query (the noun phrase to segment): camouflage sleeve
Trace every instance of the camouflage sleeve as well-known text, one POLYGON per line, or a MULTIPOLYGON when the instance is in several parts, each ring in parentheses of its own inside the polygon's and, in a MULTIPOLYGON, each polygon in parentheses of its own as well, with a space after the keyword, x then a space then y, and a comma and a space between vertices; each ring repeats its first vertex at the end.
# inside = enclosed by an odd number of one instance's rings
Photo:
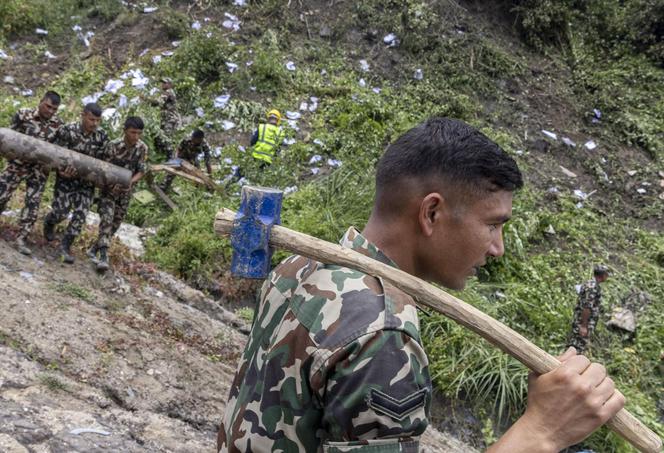
POLYGON ((327 370, 313 377, 314 388, 316 380, 326 380, 317 392, 323 406, 322 426, 326 433, 325 451, 341 451, 370 449, 374 452, 418 451, 418 437, 427 429, 431 387, 427 358, 420 344, 405 332, 398 330, 382 330, 364 335, 331 354, 319 370, 327 370))
POLYGON ((17 114, 16 112, 12 118, 12 119, 10 127, 13 130, 19 130, 21 119, 18 111, 17 114))
POLYGON ((58 129, 55 135, 55 139, 54 139, 53 143, 59 146, 69 148, 69 131, 67 125, 61 125, 58 129))
POLYGON ((202 145, 202 149, 204 156, 204 161, 206 165, 206 167, 210 167, 211 161, 211 150, 209 144, 205 140, 202 145))
POLYGON ((141 173, 145 174, 147 171, 148 147, 145 145, 141 147, 141 152, 139 156, 138 160, 136 164, 134 174, 141 173))

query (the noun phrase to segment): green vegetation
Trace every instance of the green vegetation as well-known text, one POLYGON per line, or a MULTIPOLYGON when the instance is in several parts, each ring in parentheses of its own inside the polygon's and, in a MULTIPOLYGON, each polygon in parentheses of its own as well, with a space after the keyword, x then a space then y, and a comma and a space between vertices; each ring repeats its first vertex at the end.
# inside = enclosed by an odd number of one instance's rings
POLYGON ((79 299, 86 302, 93 302, 95 298, 91 291, 74 283, 68 282, 60 282, 55 287, 56 291, 66 296, 79 299))
POLYGON ((41 384, 45 386, 52 391, 69 391, 69 388, 66 383, 56 376, 47 373, 43 373, 38 376, 41 384))
MULTIPOLYGON (((664 237, 661 230, 664 206, 653 186, 642 198, 635 198, 623 174, 634 167, 646 179, 664 170, 664 83, 662 29, 664 1, 562 0, 503 2, 504 29, 516 23, 524 43, 496 31, 451 0, 406 2, 367 0, 339 3, 333 17, 310 15, 305 25, 296 6, 268 0, 253 3, 250 16, 235 34, 220 26, 225 10, 241 15, 244 11, 207 2, 205 12, 177 8, 177 2, 162 2, 154 23, 170 39, 182 40, 172 56, 154 65, 149 54, 120 69, 112 66, 100 54, 81 60, 74 51, 66 69, 52 85, 66 97, 62 117, 75 120, 80 98, 101 90, 106 80, 138 67, 154 82, 161 76, 173 77, 182 112, 192 122, 178 133, 178 140, 193 127, 204 127, 213 146, 225 142, 222 158, 214 178, 222 179, 238 164, 249 181, 282 188, 298 186, 284 201, 283 224, 334 242, 349 225, 363 226, 372 207, 374 167, 385 145, 429 115, 453 116, 474 124, 513 155, 528 177, 529 187, 515 197, 514 220, 505 227, 506 257, 492 263, 466 290, 456 295, 496 317, 551 353, 563 352, 576 298, 574 285, 586 279, 594 262, 609 263, 615 275, 605 284, 606 314, 632 287, 650 293, 654 304, 640 314, 638 336, 630 343, 600 326, 589 355, 605 364, 628 399, 627 408, 663 436, 664 426, 658 422, 656 404, 664 391, 657 366, 664 336, 664 237), (300 131, 287 131, 297 142, 285 149, 277 165, 261 171, 240 146, 268 108, 296 111, 301 102, 311 102, 311 95, 319 98, 316 112, 301 112, 300 131), (601 152, 591 154, 579 149, 529 154, 530 137, 545 125, 565 120, 579 136, 593 137, 601 143, 601 152), (578 207, 568 184, 535 170, 562 157, 573 161, 585 174, 582 184, 601 191, 578 207), (338 169, 323 164, 319 175, 312 175, 309 159, 316 154, 343 162, 338 169), (562 103, 566 118, 548 117, 550 98, 562 103), (381 41, 387 33, 396 33, 401 45, 388 49, 381 41), (318 39, 318 26, 329 23, 334 40, 318 39), (191 29, 190 23, 204 15, 214 18, 199 31, 191 29), (232 95, 226 107, 215 108, 212 100, 221 94, 232 95), (600 124, 591 123, 589 114, 594 107, 603 112, 600 124), (232 120, 237 127, 226 133, 219 122, 232 120), (561 188, 558 197, 545 193, 550 185, 561 188), (358 60, 367 59, 371 70, 363 72, 358 60), (416 69, 422 69, 423 80, 413 80, 416 69), (611 169, 612 186, 601 175, 611 169), (287 61, 295 62, 296 71, 286 70, 287 61), (532 104, 541 96, 546 89, 546 102, 532 104), (231 73, 225 63, 235 63, 239 67, 231 73)), ((421 319, 435 385, 451 396, 459 396, 475 406, 488 440, 523 410, 527 371, 521 365, 447 319, 436 315, 421 319)), ((228 268, 230 253, 227 241, 216 237, 212 230, 213 215, 221 206, 238 207, 239 185, 229 181, 225 194, 208 194, 179 182, 178 211, 171 212, 161 205, 131 205, 128 220, 140 225, 160 227, 147 246, 147 259, 191 281, 215 280, 228 268)), ((45 42, 72 26, 71 14, 95 21, 93 10, 107 18, 136 13, 111 7, 119 2, 64 1, 61 8, 41 9, 43 0, 9 1, 0 5, 0 44, 40 26, 52 30, 45 42)), ((635 451, 605 429, 583 444, 601 453, 635 451)), ((6 124, 17 107, 34 105, 34 101, 1 87, 0 124, 6 124)), ((141 115, 147 120, 146 141, 151 145, 159 120, 159 111, 143 101, 121 112, 141 115)), ((116 106, 119 96, 146 97, 145 92, 127 84, 116 95, 106 94, 99 102, 116 106)), ((61 284, 60 292, 89 302, 92 293, 75 285, 61 284)), ((118 120, 104 125, 113 135, 120 133, 118 120)), ((34 47, 29 54, 39 54, 43 47, 34 47)), ((238 314, 249 320, 249 309, 238 314)), ((3 71, 11 63, 0 61, 3 71)), ((278 251, 275 262, 286 256, 278 251)))

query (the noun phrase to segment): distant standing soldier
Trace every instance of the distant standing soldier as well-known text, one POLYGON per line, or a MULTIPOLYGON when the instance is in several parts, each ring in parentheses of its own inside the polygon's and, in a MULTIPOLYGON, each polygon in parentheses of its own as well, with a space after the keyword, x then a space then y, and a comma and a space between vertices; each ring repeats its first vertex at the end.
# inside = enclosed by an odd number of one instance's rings
MULTIPOLYGON (((72 264, 75 260, 70 251, 71 246, 81 231, 93 199, 95 186, 91 183, 76 177, 76 169, 70 168, 66 171, 58 172, 55 183, 54 194, 51 210, 44 220, 44 236, 49 241, 53 241, 55 237, 55 226, 66 218, 71 211, 72 216, 61 242, 60 248, 61 258, 64 263, 72 264)), ((102 113, 101 108, 95 103, 88 103, 83 110, 80 122, 71 123, 61 127, 57 133, 55 144, 62 146, 74 151, 99 159, 108 140, 106 132, 99 127, 102 113)))
POLYGON ((601 289, 600 284, 608 279, 609 274, 607 266, 602 265, 594 266, 593 279, 581 285, 577 305, 574 311, 574 316, 572 326, 572 332, 570 337, 569 346, 573 346, 580 353, 584 352, 587 346, 589 340, 594 330, 600 314, 601 300, 601 289))
MULTIPOLYGON (((26 191, 24 205, 20 215, 20 229, 16 242, 19 252, 25 255, 30 255, 31 251, 26 244, 26 239, 36 221, 43 192, 50 172, 37 164, 26 163, 18 160, 11 160, 0 177, 0 214, 4 209, 21 181, 26 180, 26 191)), ((49 142, 54 142, 57 131, 63 122, 55 115, 61 102, 60 94, 47 90, 36 109, 20 109, 13 117, 11 128, 16 131, 49 142)))
MULTIPOLYGON (((181 141, 176 151, 174 158, 178 158, 187 161, 199 168, 199 164, 197 158, 202 153, 208 175, 212 176, 211 157, 211 153, 209 145, 205 139, 205 135, 203 131, 199 129, 195 129, 189 138, 186 138, 181 141)), ((169 190, 172 183, 176 175, 168 174, 161 186, 161 189, 165 192, 169 190)))
POLYGON ((177 107, 177 98, 173 86, 173 81, 169 78, 162 78, 162 93, 158 101, 152 101, 152 105, 159 105, 161 112, 160 130, 154 141, 156 150, 164 154, 167 158, 171 158, 173 151, 172 143, 173 137, 176 132, 181 126, 181 119, 177 107))
POLYGON ((260 124, 254 133, 251 140, 252 150, 252 157, 260 162, 263 166, 271 164, 283 140, 284 136, 283 131, 279 125, 281 121, 281 113, 277 110, 270 110, 267 114, 267 122, 260 124))
POLYGON ((119 228, 127 212, 130 202, 133 188, 146 172, 146 163, 148 151, 148 147, 141 139, 144 128, 144 121, 139 117, 132 116, 127 118, 124 124, 124 136, 108 143, 105 148, 102 159, 110 163, 130 170, 133 174, 130 187, 126 188, 116 187, 105 188, 101 190, 99 204, 100 221, 98 238, 96 242, 88 252, 88 256, 94 260, 99 253, 99 259, 96 265, 97 271, 104 271, 109 268, 107 251, 113 236, 119 228))

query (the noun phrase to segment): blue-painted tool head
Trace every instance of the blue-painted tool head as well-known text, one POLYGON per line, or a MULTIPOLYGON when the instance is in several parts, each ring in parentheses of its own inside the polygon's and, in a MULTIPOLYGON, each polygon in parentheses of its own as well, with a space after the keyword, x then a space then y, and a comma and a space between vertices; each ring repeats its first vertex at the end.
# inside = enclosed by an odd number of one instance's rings
POLYGON ((233 250, 231 269, 233 275, 248 278, 265 278, 270 271, 271 251, 269 244, 270 229, 273 225, 280 224, 280 214, 282 205, 283 191, 276 189, 252 186, 244 186, 242 190, 241 205, 235 220, 233 230, 231 234, 231 243, 233 250))

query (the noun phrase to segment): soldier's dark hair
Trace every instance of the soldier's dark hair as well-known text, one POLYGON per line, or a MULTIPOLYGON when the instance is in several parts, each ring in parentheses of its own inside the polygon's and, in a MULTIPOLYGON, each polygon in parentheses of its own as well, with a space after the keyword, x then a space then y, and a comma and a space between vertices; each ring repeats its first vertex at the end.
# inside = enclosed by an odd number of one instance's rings
POLYGON ((203 131, 199 129, 195 129, 192 133, 192 137, 194 138, 198 138, 203 139, 205 135, 203 131))
POLYGON ((61 101, 61 97, 57 92, 50 90, 43 95, 42 100, 42 101, 47 99, 50 100, 53 105, 60 105, 61 101))
POLYGON ((143 130, 144 128, 144 124, 143 119, 137 116, 130 116, 125 120, 124 127, 125 130, 130 128, 134 129, 143 130))
POLYGON ((89 103, 84 106, 83 113, 88 112, 97 117, 101 117, 102 113, 102 110, 100 106, 96 103, 89 103))
POLYGON ((522 175, 515 161, 499 146, 479 131, 460 120, 438 117, 434 117, 409 130, 388 146, 377 167, 376 182, 377 200, 383 194, 391 194, 407 179, 413 180, 415 184, 429 187, 433 181, 450 185, 461 192, 476 194, 504 190, 512 192, 523 186, 522 175))

